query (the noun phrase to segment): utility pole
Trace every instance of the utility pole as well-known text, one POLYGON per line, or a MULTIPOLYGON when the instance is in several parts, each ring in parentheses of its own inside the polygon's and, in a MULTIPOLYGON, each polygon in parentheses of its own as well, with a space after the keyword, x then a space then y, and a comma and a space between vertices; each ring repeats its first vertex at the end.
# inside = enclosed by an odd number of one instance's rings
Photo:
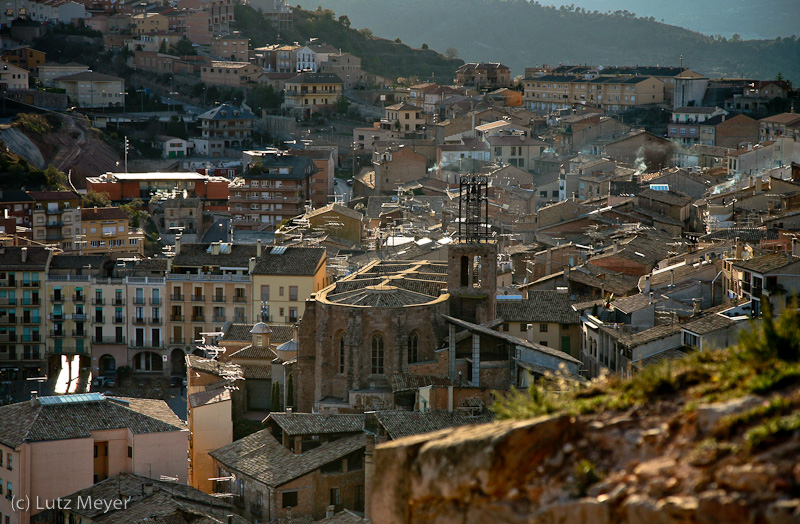
POLYGON ((124 139, 124 168, 126 174, 128 171, 128 160, 129 142, 127 136, 125 136, 124 139))

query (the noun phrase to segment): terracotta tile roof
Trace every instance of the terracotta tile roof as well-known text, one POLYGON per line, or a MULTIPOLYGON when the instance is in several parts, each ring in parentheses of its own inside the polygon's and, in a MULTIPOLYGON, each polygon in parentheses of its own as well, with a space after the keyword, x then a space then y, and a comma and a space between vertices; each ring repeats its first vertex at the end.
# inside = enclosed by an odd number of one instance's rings
POLYGON ((768 273, 795 263, 800 262, 800 257, 787 257, 787 255, 780 253, 773 253, 746 260, 739 261, 732 264, 735 267, 761 274, 768 273))
MULTIPOLYGON (((188 521, 180 516, 181 510, 198 516, 204 514, 214 518, 213 522, 228 522, 224 518, 232 509, 228 503, 185 484, 162 481, 128 473, 122 473, 86 488, 65 496, 61 496, 61 501, 69 501, 73 512, 96 523, 123 524, 137 523, 150 516, 156 517, 148 522, 170 523, 179 522, 183 524, 188 521), (127 501, 127 509, 107 512, 105 507, 98 508, 92 505, 77 505, 78 497, 84 500, 88 498, 112 502, 116 500, 127 501), (152 483, 153 494, 145 494, 144 486, 152 483)), ((246 521, 237 515, 233 523, 240 524, 246 521)), ((192 523, 198 522, 192 517, 192 523)))
POLYGON ((277 248, 266 247, 257 261, 252 274, 257 275, 286 275, 311 276, 315 274, 326 254, 326 250, 322 248, 290 247, 281 246, 277 248))
POLYGON ((250 258, 256 257, 256 246, 248 244, 225 244, 221 249, 227 249, 227 252, 214 255, 210 251, 211 244, 182 244, 180 246, 180 252, 173 258, 173 268, 180 267, 192 267, 211 266, 218 267, 222 266, 229 267, 248 267, 250 258))
POLYGON ((434 375, 419 375, 408 373, 395 373, 391 378, 393 392, 418 390, 420 387, 433 386, 457 386, 462 385, 457 381, 446 376, 434 375))
POLYGON ((277 355, 273 349, 269 347, 261 346, 249 345, 229 355, 229 358, 234 359, 254 359, 271 360, 277 357, 277 355))
POLYGON ((317 522, 320 524, 359 524, 369 522, 363 517, 346 509, 330 517, 317 522))
POLYGON ((122 209, 115 207, 111 207, 99 208, 96 207, 92 208, 81 208, 81 221, 104 220, 128 220, 128 216, 122 209))
POLYGON ((279 443, 269 431, 264 429, 209 453, 215 459, 227 468, 245 474, 270 487, 276 487, 309 473, 331 462, 338 460, 365 447, 365 436, 361 433, 326 443, 312 450, 297 455, 279 443))
POLYGON ((497 316, 508 322, 552 323, 569 324, 580 324, 580 317, 571 306, 571 301, 568 294, 545 290, 528 290, 528 299, 516 300, 497 300, 497 316))
POLYGON ((95 269, 102 268, 106 260, 106 255, 79 255, 57 254, 52 258, 49 268, 51 270, 83 269, 87 266, 90 266, 95 269))
POLYGON ((200 406, 212 404, 229 400, 231 400, 230 391, 226 388, 216 388, 191 394, 188 399, 189 401, 190 407, 194 408, 200 406))
POLYGON ((329 205, 316 209, 306 216, 309 218, 330 212, 337 213, 347 217, 359 220, 362 220, 364 215, 359 212, 339 204, 329 204, 329 205))
POLYGON ((255 324, 231 323, 224 327, 223 328, 223 332, 222 341, 252 341, 252 335, 250 332, 253 328, 255 324))
POLYGON ((4 421, 0 428, 0 441, 14 449, 25 441, 63 440, 89 437, 92 431, 127 428, 134 434, 180 431, 186 428, 164 401, 145 399, 121 399, 117 401, 97 395, 82 401, 49 404, 47 399, 72 400, 74 396, 52 397, 42 397, 39 401, 18 403, 0 407, 0 419, 4 421))
POLYGON ((194 370, 222 377, 233 377, 241 375, 241 366, 228 362, 221 362, 190 354, 186 356, 187 366, 194 370))
POLYGON ((648 200, 650 199, 654 201, 664 203, 668 205, 682 207, 687 205, 692 202, 692 199, 684 194, 671 191, 658 191, 647 188, 640 191, 638 194, 640 205, 643 200, 648 200))
POLYGON ((452 412, 442 411, 433 411, 425 413, 402 411, 381 411, 369 413, 367 417, 374 418, 377 422, 387 433, 389 437, 393 440, 408 436, 472 424, 478 424, 492 422, 492 417, 487 414, 475 416, 466 411, 456 410, 452 412))
POLYGON ((272 368, 271 364, 266 365, 243 363, 240 365, 242 369, 242 375, 244 379, 259 380, 268 380, 272 378, 271 374, 272 368))
POLYGON ((268 415, 264 423, 274 422, 284 432, 289 435, 314 435, 348 433, 359 433, 363 431, 364 420, 365 416, 361 414, 321 414, 273 412, 268 415))
POLYGON ((45 271, 48 259, 52 252, 45 248, 36 246, 29 246, 25 248, 19 247, 4 247, 0 248, 0 267, 5 270, 45 271), (22 262, 22 251, 24 248, 27 252, 26 262, 22 262))

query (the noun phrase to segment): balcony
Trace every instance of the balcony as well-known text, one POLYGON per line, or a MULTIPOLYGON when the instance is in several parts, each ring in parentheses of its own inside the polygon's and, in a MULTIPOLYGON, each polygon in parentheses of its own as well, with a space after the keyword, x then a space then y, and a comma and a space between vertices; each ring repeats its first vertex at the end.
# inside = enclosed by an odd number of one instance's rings
POLYGON ((143 305, 145 304, 145 300, 144 297, 134 297, 133 302, 134 305, 143 305))
POLYGON ((149 323, 152 325, 161 325, 163 321, 164 320, 160 317, 154 317, 149 320, 149 323))
POLYGON ((246 296, 234 296, 233 301, 234 302, 238 303, 242 303, 246 302, 246 296))
POLYGON ((55 346, 48 346, 48 352, 52 354, 63 354, 67 355, 74 354, 80 355, 90 353, 87 347, 80 348, 72 346, 63 346, 59 347, 55 346))
POLYGON ((16 305, 16 298, 0 298, 0 305, 16 305))
POLYGON ((37 306, 40 305, 40 301, 38 296, 33 297, 21 299, 21 305, 23 305, 28 306, 33 305, 37 306))
POLYGON ((192 315, 191 317, 191 321, 194 322, 205 322, 205 318, 204 315, 192 315))
POLYGON ((131 320, 132 324, 137 325, 143 325, 147 322, 147 318, 145 317, 137 317, 133 316, 131 320))
POLYGON ((125 344, 126 342, 125 337, 115 337, 111 336, 107 337, 98 337, 94 336, 96 337, 92 337, 92 344, 125 344))
POLYGON ((72 337, 80 337, 78 338, 88 337, 88 332, 84 330, 77 330, 73 329, 72 332, 72 337))
POLYGON ((184 316, 182 315, 171 315, 170 317, 170 321, 174 322, 178 321, 176 322, 184 321, 184 316))
POLYGON ((16 334, 0 334, 0 342, 16 342, 17 337, 16 334))
POLYGON ((53 294, 51 295, 50 296, 50 301, 53 302, 62 302, 66 301, 66 297, 64 295, 58 294, 53 294))
POLYGON ((51 330, 48 332, 50 337, 61 338, 65 337, 66 335, 66 331, 62 329, 63 330, 51 330))
MULTIPOLYGON (((64 210, 63 209, 55 208, 49 208, 44 211, 48 215, 57 215, 62 214, 64 210)), ((37 211, 42 211, 42 209, 37 209, 37 211)))
POLYGON ((83 294, 77 294, 77 293, 73 295, 73 301, 78 302, 85 302, 86 300, 86 296, 83 294))
POLYGON ((86 321, 88 317, 85 313, 76 313, 72 315, 71 314, 71 319, 77 321, 86 321))
POLYGON ((17 317, 15 316, 0 316, 0 325, 16 325, 17 323, 17 317))
POLYGON ((159 341, 158 342, 146 341, 137 341, 129 347, 136 349, 166 349, 163 343, 159 341))
POLYGON ((122 317, 114 317, 113 319, 113 323, 116 324, 123 324, 124 322, 124 318, 122 317))
POLYGON ((183 338, 170 338, 170 344, 173 345, 184 345, 185 343, 185 339, 183 338))
POLYGON ((97 297, 92 300, 93 305, 104 305, 105 302, 103 298, 99 298, 97 297))
POLYGON ((30 324, 37 325, 41 323, 41 317, 26 316, 22 316, 22 324, 30 324))
POLYGON ((34 334, 27 335, 23 334, 21 337, 21 341, 24 342, 39 342, 41 341, 41 337, 39 333, 32 333, 34 334))
POLYGON ((93 320, 94 323, 97 324, 103 324, 104 322, 104 316, 100 315, 102 316, 95 316, 93 320))
POLYGON ((213 316, 213 322, 226 322, 226 316, 213 316))
POLYGON ((174 295, 174 294, 170 296, 170 300, 174 302, 180 302, 184 301, 184 295, 174 295))
POLYGON ((125 304, 125 300, 122 298, 118 297, 114 299, 113 304, 113 305, 118 306, 126 305, 125 304))
POLYGON ((62 313, 57 314, 53 313, 52 313, 48 316, 50 320, 58 321, 62 321, 65 320, 66 316, 62 313))
POLYGON ((225 301, 225 297, 223 296, 217 295, 213 297, 213 302, 222 303, 226 302, 225 301))
POLYGON ((162 301, 160 297, 151 297, 149 303, 150 301, 150 305, 156 306, 161 305, 162 301))
POLYGON ((194 302, 205 302, 205 296, 203 295, 192 295, 191 297, 191 301, 194 302))
POLYGON ((35 281, 23 281, 22 286, 23 287, 39 287, 39 281, 37 280, 33 280, 35 281))

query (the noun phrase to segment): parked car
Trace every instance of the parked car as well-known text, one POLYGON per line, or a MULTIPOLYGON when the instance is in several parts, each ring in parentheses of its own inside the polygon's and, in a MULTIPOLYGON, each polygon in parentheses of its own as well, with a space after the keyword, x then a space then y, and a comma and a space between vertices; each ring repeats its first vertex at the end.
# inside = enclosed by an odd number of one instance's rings
POLYGON ((111 387, 115 387, 115 379, 112 377, 105 377, 101 376, 95 378, 93 382, 95 387, 100 388, 111 387))
POLYGON ((352 186, 353 184, 353 180, 352 178, 347 180, 347 185, 352 186))

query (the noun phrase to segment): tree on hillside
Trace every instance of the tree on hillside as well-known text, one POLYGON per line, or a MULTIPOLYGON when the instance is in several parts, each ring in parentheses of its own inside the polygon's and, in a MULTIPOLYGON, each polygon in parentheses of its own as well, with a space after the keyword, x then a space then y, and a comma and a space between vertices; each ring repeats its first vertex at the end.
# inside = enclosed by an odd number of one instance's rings
POLYGON ((458 57, 459 52, 457 48, 453 47, 448 47, 445 51, 445 56, 452 59, 458 57))
POLYGON ((346 15, 341 15, 338 19, 339 23, 345 27, 346 28, 350 28, 351 24, 351 23, 348 16, 346 15))
POLYGON ((88 191, 83 197, 83 207, 87 208, 94 207, 110 207, 112 204, 108 193, 102 192, 88 191))
POLYGON ((65 174, 57 169, 52 165, 48 165, 44 172, 46 185, 49 190, 70 190, 68 178, 65 174))

